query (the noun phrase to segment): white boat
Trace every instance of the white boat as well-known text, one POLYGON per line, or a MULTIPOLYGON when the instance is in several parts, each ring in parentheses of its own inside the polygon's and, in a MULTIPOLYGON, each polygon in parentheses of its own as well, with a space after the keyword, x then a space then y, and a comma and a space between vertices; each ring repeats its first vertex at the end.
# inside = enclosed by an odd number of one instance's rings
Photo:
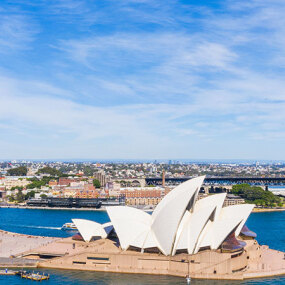
POLYGON ((77 228, 74 223, 66 223, 60 228, 63 230, 77 230, 77 228))

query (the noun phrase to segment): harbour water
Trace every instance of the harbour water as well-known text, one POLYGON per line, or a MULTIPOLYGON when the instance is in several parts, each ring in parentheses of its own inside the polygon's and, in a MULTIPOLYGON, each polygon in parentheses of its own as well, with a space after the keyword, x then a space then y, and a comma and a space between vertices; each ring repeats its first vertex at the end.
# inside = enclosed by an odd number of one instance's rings
MULTIPOLYGON (((26 234, 62 237, 66 237, 72 233, 61 230, 61 226, 66 222, 70 222, 72 218, 80 218, 93 220, 102 223, 109 221, 106 212, 96 211, 53 210, 47 210, 4 208, 0 208, 0 229, 26 234)), ((185 279, 176 277, 124 274, 88 272, 61 270, 44 270, 51 274, 51 279, 45 283, 50 284, 62 284, 60 285, 83 284, 133 284, 186 284, 185 279)), ((278 250, 285 251, 285 212, 267 212, 263 213, 252 213, 248 220, 247 224, 251 230, 255 231, 258 235, 257 239, 260 244, 267 244, 272 248, 278 250)), ((238 285, 245 284, 285 284, 285 276, 271 278, 248 280, 240 282, 218 281, 206 281, 192 280, 191 284, 202 285, 202 284, 217 285, 223 285, 234 284, 238 285)), ((20 279, 16 276, 0 276, 0 285, 5 284, 25 284, 29 281, 20 279)))

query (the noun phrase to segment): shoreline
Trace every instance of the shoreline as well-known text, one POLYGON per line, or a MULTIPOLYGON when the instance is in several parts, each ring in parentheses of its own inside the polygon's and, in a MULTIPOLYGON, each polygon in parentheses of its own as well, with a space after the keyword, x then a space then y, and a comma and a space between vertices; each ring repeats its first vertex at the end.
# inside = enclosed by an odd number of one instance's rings
POLYGON ((280 212, 285 211, 285 208, 275 208, 277 209, 273 208, 254 208, 252 211, 252 213, 256 213, 269 212, 280 212))
MULTIPOLYGON (((106 207, 104 206, 98 209, 96 208, 78 208, 58 207, 41 207, 29 206, 9 205, 1 205, 0 208, 12 208, 25 209, 29 209, 34 210, 32 209, 47 210, 62 210, 81 211, 91 211, 102 212, 106 212, 106 207)), ((285 211, 285 208, 255 208, 252 211, 252 213, 275 212, 280 212, 285 211)), ((153 209, 146 209, 143 211, 149 212, 153 211, 153 209)))
MULTIPOLYGON (((36 250, 39 255, 43 252, 48 252, 54 255, 60 253, 69 252, 59 257, 40 261, 38 267, 42 268, 108 272, 136 274, 142 274, 167 275, 171 276, 184 277, 188 274, 194 279, 231 280, 240 280, 269 277, 285 274, 285 263, 283 259, 284 253, 279 251, 273 250, 266 246, 260 246, 256 240, 247 240, 245 250, 239 255, 233 258, 232 253, 224 253, 213 250, 202 251, 192 255, 186 253, 182 253, 171 256, 165 256, 155 253, 143 253, 130 250, 124 251, 120 248, 112 241, 108 239, 101 239, 87 244, 82 241, 73 241, 69 238, 67 238, 36 250), (77 246, 72 247, 72 243, 77 246)), ((31 254, 36 254, 35 249, 31 254)), ((30 253, 26 253, 27 258, 30 253)))
POLYGON ((94 208, 77 208, 59 207, 43 207, 27 206, 9 205, 8 206, 2 205, 1 204, 0 208, 12 208, 25 209, 29 209, 34 210, 32 209, 49 210, 66 210, 83 211, 91 211, 106 212, 106 208, 104 207, 98 208, 100 209, 94 208))
MULTIPOLYGON (((19 264, 25 266, 31 261, 24 259, 20 259, 23 252, 31 251, 38 247, 48 246, 48 244, 52 244, 56 241, 62 240, 61 238, 55 237, 37 236, 17 233, 4 230, 0 229, 0 234, 1 243, 0 250, 0 266, 4 264, 6 266, 8 262, 11 266, 19 264)), ((30 263, 34 264, 34 260, 30 263)))
POLYGON ((148 274, 184 277, 188 274, 194 279, 228 280, 229 281, 271 277, 281 275, 285 275, 285 269, 284 252, 278 250, 274 250, 265 245, 259 245, 256 240, 246 240, 245 251, 238 255, 233 257, 232 253, 209 250, 201 251, 193 255, 182 253, 171 256, 165 256, 158 253, 143 253, 130 250, 123 251, 113 240, 107 239, 100 239, 87 243, 83 241, 74 241, 71 237, 65 238, 54 238, 39 236, 34 236, 0 230, 0 234, 2 242, 2 251, 0 255, 0 268, 12 268, 14 267, 39 268, 65 270, 66 269, 70 270, 108 272, 114 272, 122 274, 148 274), (47 260, 43 256, 51 256, 47 260))

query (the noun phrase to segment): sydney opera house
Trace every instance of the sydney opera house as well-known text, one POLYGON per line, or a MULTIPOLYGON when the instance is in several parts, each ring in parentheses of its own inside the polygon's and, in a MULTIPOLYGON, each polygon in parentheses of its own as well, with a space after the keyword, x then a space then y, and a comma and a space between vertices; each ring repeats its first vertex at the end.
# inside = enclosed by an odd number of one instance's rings
POLYGON ((248 217, 254 206, 246 204, 231 206, 222 208, 226 194, 216 194, 197 201, 199 190, 203 182, 204 177, 199 177, 183 183, 172 191, 160 202, 151 215, 141 210, 127 206, 107 207, 107 212, 110 218, 111 222, 103 225, 87 220, 74 219, 73 221, 85 241, 88 242, 95 238, 107 238, 110 233, 115 232, 122 250, 135 249, 148 252, 156 251, 168 256, 173 256, 179 252, 184 252, 190 254, 194 254, 204 249, 211 249, 215 250, 225 245, 228 250, 235 250, 243 248, 244 243, 237 241, 235 237, 239 236, 248 217))
POLYGON ((241 279, 266 276, 285 273, 284 253, 272 250, 265 246, 260 246, 256 240, 256 234, 248 229, 245 224, 254 206, 245 204, 223 207, 225 194, 211 195, 202 199, 198 199, 198 193, 205 177, 198 177, 180 184, 164 197, 151 214, 135 208, 124 206, 107 207, 107 212, 111 222, 100 224, 93 221, 78 219, 73 220, 79 233, 72 238, 62 239, 38 249, 37 254, 54 251, 57 257, 39 263, 40 266, 45 267, 87 270, 131 273, 164 274, 179 276, 189 275, 195 278, 234 279, 241 279))

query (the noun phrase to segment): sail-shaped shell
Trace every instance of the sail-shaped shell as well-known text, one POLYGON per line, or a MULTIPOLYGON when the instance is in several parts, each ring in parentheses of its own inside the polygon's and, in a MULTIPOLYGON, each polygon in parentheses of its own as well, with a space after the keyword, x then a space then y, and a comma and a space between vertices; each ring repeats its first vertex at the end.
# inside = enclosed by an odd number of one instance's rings
POLYGON ((217 249, 227 237, 229 234, 234 232, 235 236, 238 236, 248 217, 254 206, 246 204, 222 207, 227 193, 212 195, 197 201, 198 194, 205 177, 201 176, 187 181, 174 188, 170 193, 165 196, 155 209, 152 215, 133 207, 121 206, 107 207, 107 212, 110 218, 111 222, 105 226, 91 221, 76 219, 73 220, 85 241, 89 241, 95 236, 106 238, 109 233, 114 229, 118 237, 122 249, 126 250, 130 247, 136 247, 142 250, 157 247, 164 255, 174 255, 177 250, 186 249, 189 254, 194 254, 204 247, 208 247, 212 249, 217 249))

